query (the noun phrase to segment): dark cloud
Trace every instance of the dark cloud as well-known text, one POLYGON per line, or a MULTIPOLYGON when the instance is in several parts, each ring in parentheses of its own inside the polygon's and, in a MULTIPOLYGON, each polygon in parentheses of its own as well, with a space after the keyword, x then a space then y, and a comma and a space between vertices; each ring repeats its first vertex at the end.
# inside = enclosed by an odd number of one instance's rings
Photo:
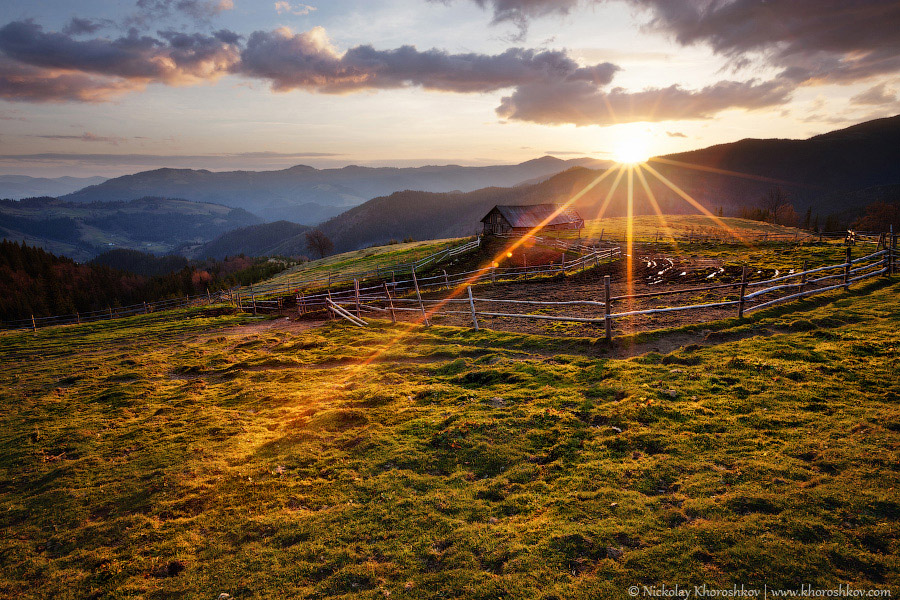
POLYGON ((896 103, 898 99, 895 90, 887 88, 885 83, 881 83, 866 90, 854 96, 850 100, 851 104, 881 106, 896 103))
POLYGON ((113 22, 108 19, 95 20, 75 17, 72 17, 68 23, 64 27, 62 32, 68 35, 76 36, 93 34, 102 29, 112 26, 113 22))
POLYGON ((42 27, 31 21, 11 22, 0 29, 0 51, 7 57, 23 64, 52 71, 63 71, 149 82, 153 81, 175 84, 212 79, 227 72, 240 57, 237 44, 229 40, 230 32, 221 32, 212 35, 160 32, 162 39, 141 35, 132 29, 126 36, 111 40, 101 38, 80 41, 62 33, 44 32, 42 27))
POLYGON ((421 51, 410 45, 391 50, 377 50, 367 45, 352 48, 342 55, 332 47, 323 28, 318 27, 306 32, 295 34, 286 29, 251 34, 241 56, 240 72, 245 75, 270 81, 274 90, 285 91, 298 88, 328 93, 338 93, 369 89, 384 89, 417 86, 427 89, 465 93, 494 91, 530 83, 570 81, 604 85, 610 82, 618 68, 609 62, 582 68, 564 52, 512 48, 498 55, 472 54, 452 54, 436 49, 421 51))
POLYGON ((780 82, 739 82, 723 81, 696 91, 686 90, 677 85, 634 92, 629 92, 621 88, 605 91, 585 82, 565 82, 555 86, 523 85, 517 88, 512 95, 503 98, 496 112, 500 118, 546 124, 604 125, 640 121, 658 121, 709 118, 721 111, 736 108, 753 110, 783 104, 789 100, 791 88, 780 82))
POLYGON ((864 2, 848 2, 844 0, 792 0, 788 2, 761 2, 757 0, 735 0, 728 2, 688 0, 628 0, 651 11, 650 27, 671 33, 680 44, 708 43, 717 53, 733 57, 741 57, 749 53, 760 53, 769 61, 784 68, 783 76, 799 83, 848 82, 900 70, 900 4, 894 0, 868 0, 864 2))

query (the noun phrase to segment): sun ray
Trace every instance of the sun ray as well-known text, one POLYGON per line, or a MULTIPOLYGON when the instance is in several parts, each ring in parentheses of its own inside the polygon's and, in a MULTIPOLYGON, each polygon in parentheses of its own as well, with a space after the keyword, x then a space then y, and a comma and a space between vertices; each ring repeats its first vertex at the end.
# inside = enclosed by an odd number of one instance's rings
POLYGON ((618 165, 618 172, 607 195, 604 200, 598 212, 597 219, 602 220, 605 211, 609 205, 616 190, 625 172, 625 165, 618 165))
POLYGON ((633 270, 634 262, 634 250, 633 245, 634 239, 634 217, 633 194, 634 166, 628 164, 627 171, 627 195, 626 218, 626 287, 628 296, 634 293, 634 274, 633 270))
POLYGON ((822 189, 822 187, 818 186, 793 182, 767 177, 749 174, 712 167, 693 164, 660 157, 650 157, 648 161, 657 162, 680 167, 701 171, 737 177, 764 182, 797 187, 805 187, 815 189, 822 189))
POLYGON ((639 164, 636 168, 637 175, 648 198, 658 218, 662 224, 664 231, 666 231, 667 235, 671 235, 674 244, 676 248, 678 247, 674 231, 669 225, 644 175, 639 164))
POLYGON ((665 177, 648 164, 642 165, 646 169, 664 184, 690 204, 712 220, 730 234, 742 241, 746 242, 747 240, 718 217, 665 177))

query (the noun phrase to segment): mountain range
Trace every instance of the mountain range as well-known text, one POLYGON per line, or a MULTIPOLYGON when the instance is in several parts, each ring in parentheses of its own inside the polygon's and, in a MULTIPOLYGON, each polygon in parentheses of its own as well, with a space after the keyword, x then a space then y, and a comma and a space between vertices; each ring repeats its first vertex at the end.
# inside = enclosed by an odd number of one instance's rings
POLYGON ((86 187, 103 183, 107 178, 98 176, 90 177, 72 177, 44 178, 19 175, 0 175, 0 199, 11 199, 15 200, 36 197, 57 197, 77 191, 86 187))
POLYGON ((137 249, 158 254, 166 254, 187 243, 202 244, 228 231, 262 222, 259 218, 243 210, 210 203, 201 203, 186 200, 148 197, 126 202, 73 203, 51 198, 36 198, 17 201, 0 199, 0 237, 41 247, 50 252, 82 261, 88 260, 110 249, 119 248, 137 249))
MULTIPOLYGON (((844 225, 859 215, 870 202, 896 199, 896 184, 900 184, 900 115, 865 123, 805 140, 751 139, 651 159, 641 170, 657 204, 665 214, 693 214, 700 211, 654 174, 651 169, 713 213, 721 208, 725 214, 738 214, 741 208, 759 206, 767 193, 778 187, 800 215, 808 210, 824 224, 827 216, 844 225)), ((468 235, 481 229, 480 220, 495 204, 529 204, 565 202, 603 176, 604 170, 575 167, 537 183, 515 187, 489 188, 468 192, 435 193, 402 191, 371 200, 327 221, 319 227, 331 238, 337 251, 350 250, 403 237, 422 239, 468 235)), ((615 177, 612 173, 604 181, 580 196, 573 206, 587 219, 597 218, 615 177)), ((623 177, 603 215, 622 216, 626 213, 627 179, 623 177)), ((651 214, 655 211, 637 174, 633 180, 634 214, 651 214)))
POLYGON ((565 160, 546 156, 518 164, 471 167, 454 165, 407 168, 351 166, 333 169, 318 169, 303 165, 277 171, 240 171, 218 172, 203 170, 165 168, 114 178, 66 195, 60 198, 69 202, 126 201, 145 196, 170 197, 221 204, 251 212, 265 221, 287 220, 306 225, 314 225, 375 197, 406 189, 436 192, 470 191, 488 186, 513 186, 527 180, 548 177, 573 166, 608 166, 608 162, 585 158, 565 160))

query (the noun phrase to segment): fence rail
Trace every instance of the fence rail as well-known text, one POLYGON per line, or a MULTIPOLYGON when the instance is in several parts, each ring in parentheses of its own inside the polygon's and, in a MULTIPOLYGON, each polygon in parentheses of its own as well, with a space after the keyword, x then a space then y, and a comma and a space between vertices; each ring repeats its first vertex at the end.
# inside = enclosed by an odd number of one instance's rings
POLYGON ((377 287, 342 295, 329 296, 328 305, 334 313, 339 308, 355 310, 355 316, 358 320, 363 312, 391 313, 393 321, 395 311, 421 313, 421 318, 427 325, 429 316, 470 315, 475 330, 479 328, 479 317, 493 317, 558 321, 604 325, 606 340, 612 340, 614 321, 627 318, 684 311, 736 307, 738 316, 793 300, 840 289, 848 290, 851 284, 880 275, 890 276, 896 272, 900 259, 895 240, 891 247, 852 259, 852 249, 848 247, 844 262, 798 271, 788 275, 759 281, 748 281, 745 267, 740 283, 696 287, 646 293, 612 296, 609 275, 604 277, 604 301, 586 299, 563 301, 520 300, 478 297, 473 295, 471 286, 475 278, 457 282, 456 293, 464 285, 468 298, 423 299, 419 287, 415 289, 416 298, 403 298, 391 297, 385 284, 383 295, 377 287), (706 303, 668 306, 613 312, 613 306, 627 300, 654 297, 669 297, 684 294, 739 288, 739 297, 706 303), (530 306, 550 308, 579 305, 602 309, 597 315, 553 315, 530 312, 514 313, 480 309, 484 304, 530 306), (812 279, 808 276, 830 271, 839 272, 812 279), (833 279, 841 279, 838 284, 816 285, 833 279), (763 288, 748 294, 746 289, 751 286, 763 288), (785 291, 792 292, 769 299, 764 298, 785 291), (419 305, 415 307, 394 306, 403 303, 419 305), (453 310, 454 306, 461 308, 468 306, 468 310, 453 310))

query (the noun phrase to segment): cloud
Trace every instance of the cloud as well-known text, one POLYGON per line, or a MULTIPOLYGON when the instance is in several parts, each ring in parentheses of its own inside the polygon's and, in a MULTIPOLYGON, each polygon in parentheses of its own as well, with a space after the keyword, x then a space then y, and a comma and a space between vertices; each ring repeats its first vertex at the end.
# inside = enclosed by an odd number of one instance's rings
POLYGON ((60 102, 71 101, 91 103, 108 101, 128 92, 143 89, 143 84, 88 75, 81 73, 39 68, 11 61, 0 56, 0 97, 6 100, 26 102, 60 102))
POLYGON ((72 17, 68 23, 63 28, 62 32, 66 34, 75 36, 80 35, 86 35, 93 34, 102 29, 112 26, 113 22, 108 19, 95 20, 75 17, 72 17))
POLYGON ((666 131, 666 135, 669 137, 676 138, 687 138, 688 136, 682 132, 678 132, 666 131))
POLYGON ((850 100, 851 104, 881 106, 896 103, 897 99, 896 91, 892 89, 887 89, 885 83, 881 83, 866 90, 854 96, 850 100))
POLYGON ((442 92, 485 93, 511 89, 495 112, 504 119, 548 124, 605 125, 632 121, 709 118, 719 111, 735 108, 752 109, 782 104, 789 99, 792 87, 779 80, 764 83, 723 81, 699 90, 686 90, 678 86, 631 92, 619 88, 607 89, 620 67, 607 61, 583 67, 565 51, 511 48, 499 54, 453 53, 437 49, 421 50, 409 45, 383 51, 364 44, 340 53, 321 26, 297 34, 285 27, 270 31, 255 31, 246 38, 225 29, 209 34, 169 30, 157 31, 157 37, 143 35, 132 29, 125 37, 78 40, 64 33, 46 32, 32 21, 17 21, 0 28, 0 75, 5 64, 11 85, 0 94, 11 99, 34 101, 101 101, 152 83, 180 85, 208 82, 228 73, 267 82, 274 91, 302 90, 330 94, 415 87, 442 92))
POLYGON ((90 132, 86 132, 80 135, 35 135, 30 137, 37 137, 35 138, 58 140, 74 140, 88 142, 96 142, 109 143, 114 145, 118 145, 118 143, 126 141, 127 138, 110 136, 98 136, 90 132))
POLYGON ((695 91, 686 90, 677 85, 634 92, 629 92, 621 88, 604 91, 586 82, 566 82, 557 86, 523 85, 517 88, 512 95, 504 97, 496 111, 500 118, 546 124, 604 125, 640 121, 657 121, 710 118, 719 112, 730 109, 758 109, 786 103, 790 99, 791 88, 778 81, 760 83, 723 81, 695 91))
POLYGON ((169 17, 177 13, 184 15, 198 22, 207 22, 224 11, 234 9, 233 0, 137 0, 137 12, 126 19, 126 24, 134 26, 145 26, 169 17))
POLYGON ((276 91, 299 89, 329 93, 342 93, 370 89, 386 89, 416 86, 431 90, 465 93, 488 92, 530 83, 572 81, 590 82, 595 85, 606 85, 619 68, 609 62, 582 68, 563 51, 538 51, 520 48, 511 48, 500 54, 490 55, 474 53, 452 54, 436 49, 421 51, 410 45, 391 50, 378 50, 368 45, 353 47, 341 56, 320 26, 309 31, 296 34, 285 28, 269 32, 257 31, 250 35, 242 54, 238 71, 247 76, 268 80, 276 91))
MULTIPOLYGON (((717 53, 729 57, 736 68, 756 64, 765 65, 774 64, 782 69, 782 76, 798 84, 848 83, 900 71, 900 4, 894 0, 868 0, 864 2, 848 2, 844 0, 802 0, 780 1, 738 0, 622 0, 649 16, 644 28, 669 34, 681 45, 707 44, 717 53)), ((577 0, 470 0, 482 7, 492 9, 495 23, 512 20, 524 31, 530 19, 556 14, 567 14, 578 4, 577 0)), ((583 0, 583 4, 600 4, 603 0, 583 0)))
POLYGON ((291 14, 297 16, 305 16, 316 10, 316 7, 304 4, 291 5, 288 1, 281 0, 274 3, 275 10, 279 15, 284 14, 291 14))
POLYGON ((126 36, 111 40, 98 38, 80 42, 63 33, 44 32, 42 27, 31 21, 11 22, 0 29, 0 50, 7 58, 29 67, 45 70, 49 79, 67 73, 80 77, 97 76, 122 79, 127 81, 108 81, 107 86, 117 89, 140 87, 150 82, 162 82, 171 85, 209 80, 225 74, 239 58, 238 37, 233 32, 222 31, 209 35, 197 33, 189 34, 172 31, 159 32, 162 39, 140 35, 133 29, 126 36))

